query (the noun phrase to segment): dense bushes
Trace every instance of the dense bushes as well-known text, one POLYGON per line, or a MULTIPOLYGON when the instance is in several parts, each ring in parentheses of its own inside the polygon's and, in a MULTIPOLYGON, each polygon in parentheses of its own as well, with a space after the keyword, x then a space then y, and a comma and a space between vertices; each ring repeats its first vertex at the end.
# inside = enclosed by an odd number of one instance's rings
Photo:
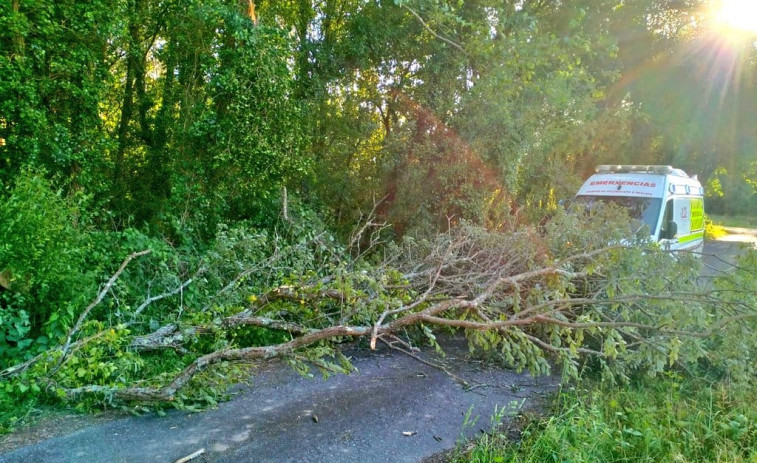
MULTIPOLYGON (((238 312, 271 289, 285 284, 300 285, 317 281, 349 261, 349 256, 309 213, 290 212, 304 227, 286 221, 267 230, 255 229, 240 221, 232 227, 221 225, 210 242, 192 240, 192 234, 185 235, 177 246, 130 228, 108 231, 94 227, 102 218, 84 215, 81 206, 87 198, 65 197, 38 173, 26 172, 5 189, 0 206, 0 237, 5 245, 0 248, 0 268, 2 272, 0 295, 0 370, 21 364, 21 368, 3 371, 0 400, 9 404, 24 397, 56 399, 56 392, 85 385, 123 387, 148 379, 157 383, 196 357, 225 347, 263 345, 284 341, 283 333, 260 327, 241 327, 226 331, 221 322, 238 312), (182 340, 178 348, 156 356, 153 349, 143 353, 134 339, 171 323, 201 331, 182 340), (118 269, 125 257, 138 251, 150 251, 137 257, 118 269)), ((303 307, 298 298, 291 316, 318 318, 318 308, 303 307)), ((192 395, 204 401, 224 392, 221 388, 192 395)), ((277 315, 291 305, 273 302, 267 308, 277 315)), ((213 383, 212 375, 200 381, 200 392, 213 383)), ((6 424, 17 416, 2 416, 6 424)), ((92 403, 85 397, 79 405, 92 403)))
MULTIPOLYGON (((6 367, 16 361, 31 357, 57 343, 66 333, 84 308, 95 296, 108 274, 113 272, 126 254, 147 248, 154 251, 155 261, 134 270, 131 278, 122 280, 111 291, 116 301, 125 294, 133 297, 134 288, 148 283, 158 288, 168 283, 161 281, 167 269, 180 266, 181 253, 162 240, 149 237, 134 229, 107 231, 97 229, 94 224, 103 220, 88 210, 88 198, 81 195, 64 196, 62 192, 53 190, 50 182, 40 173, 25 170, 3 193, 0 205, 0 238, 4 244, 0 248, 0 269, 3 275, 3 286, 0 295, 3 321, 0 325, 3 335, 0 339, 0 365, 6 367)), ((118 312, 121 308, 114 304, 108 313, 97 313, 100 319, 118 312)))
POLYGON ((21 359, 47 347, 50 340, 62 335, 63 326, 73 318, 76 306, 84 302, 97 286, 87 265, 87 250, 86 233, 81 223, 77 223, 80 215, 74 200, 62 197, 61 193, 52 191, 50 184, 39 175, 26 171, 2 192, 0 206, 0 273, 4 276, 0 293, 0 366, 7 366, 9 361, 21 359))

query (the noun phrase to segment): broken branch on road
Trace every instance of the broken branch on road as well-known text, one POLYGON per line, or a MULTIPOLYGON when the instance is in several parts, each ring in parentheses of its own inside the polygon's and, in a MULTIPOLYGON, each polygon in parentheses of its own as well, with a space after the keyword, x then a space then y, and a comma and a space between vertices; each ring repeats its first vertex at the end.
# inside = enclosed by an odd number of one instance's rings
MULTIPOLYGON (((378 341, 401 340, 406 348, 386 344, 412 356, 411 345, 421 342, 435 343, 434 331, 451 328, 465 334, 472 349, 492 353, 517 369, 529 369, 533 374, 546 373, 556 361, 573 370, 583 356, 655 370, 701 355, 704 340, 757 317, 755 307, 736 297, 743 282, 732 280, 730 286, 703 290, 695 285, 696 274, 683 259, 673 260, 659 251, 599 245, 612 239, 600 236, 580 243, 583 235, 542 235, 529 229, 505 235, 463 225, 430 241, 387 248, 381 264, 371 266, 327 252, 316 268, 292 277, 285 271, 292 258, 276 247, 268 257, 221 274, 210 260, 201 263, 193 274, 151 296, 144 297, 127 321, 110 325, 100 322, 101 329, 76 336, 95 307, 101 303, 132 260, 149 252, 145 251, 129 255, 92 302, 83 311, 60 345, 0 373, 7 378, 36 368, 43 372, 35 379, 46 390, 69 401, 97 394, 112 402, 172 402, 200 374, 220 365, 283 358, 300 365, 308 364, 325 371, 344 371, 343 367, 329 362, 338 343, 364 338, 373 349, 378 341), (130 355, 150 355, 157 351, 175 352, 183 361, 180 367, 149 380, 78 384, 60 373, 74 352, 83 354, 96 343, 100 349, 126 348, 130 355), (171 311, 171 300, 187 292, 194 296, 180 306, 171 311), (127 342, 120 348, 111 339, 116 330, 127 342), (270 281, 265 288, 247 281, 270 281)), ((320 248, 324 239, 317 234, 314 243, 320 248)))

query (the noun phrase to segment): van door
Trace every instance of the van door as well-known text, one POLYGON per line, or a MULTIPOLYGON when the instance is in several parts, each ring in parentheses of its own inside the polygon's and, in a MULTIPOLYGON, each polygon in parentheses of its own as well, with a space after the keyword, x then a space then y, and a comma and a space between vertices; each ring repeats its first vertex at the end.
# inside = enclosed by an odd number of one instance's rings
POLYGON ((666 204, 660 234, 660 244, 663 249, 672 251, 679 250, 700 250, 703 245, 704 226, 703 221, 703 202, 700 198, 680 197, 668 199, 666 204))
POLYGON ((689 197, 681 200, 676 199, 676 211, 673 213, 680 214, 681 225, 679 223, 678 249, 683 249, 695 251, 701 251, 704 243, 704 215, 703 198, 689 197), (679 210, 678 201, 682 203, 679 210))

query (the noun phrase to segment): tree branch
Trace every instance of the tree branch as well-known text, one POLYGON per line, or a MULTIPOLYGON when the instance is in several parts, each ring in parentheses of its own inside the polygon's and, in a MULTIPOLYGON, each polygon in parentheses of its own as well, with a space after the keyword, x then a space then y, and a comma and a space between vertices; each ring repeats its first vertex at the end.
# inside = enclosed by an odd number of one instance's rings
POLYGON ((73 335, 78 332, 82 324, 92 309, 98 305, 102 301, 104 297, 110 290, 129 263, 135 258, 149 254, 152 251, 148 249, 130 254, 122 263, 118 269, 105 284, 103 288, 93 301, 88 305, 80 315, 75 324, 68 332, 63 348, 61 350, 62 354, 58 362, 58 366, 62 363, 69 349, 73 335))
POLYGON ((422 25, 424 28, 436 38, 454 47, 463 53, 467 55, 466 50, 459 44, 436 33, 423 19, 415 10, 403 3, 401 6, 408 10, 422 25))

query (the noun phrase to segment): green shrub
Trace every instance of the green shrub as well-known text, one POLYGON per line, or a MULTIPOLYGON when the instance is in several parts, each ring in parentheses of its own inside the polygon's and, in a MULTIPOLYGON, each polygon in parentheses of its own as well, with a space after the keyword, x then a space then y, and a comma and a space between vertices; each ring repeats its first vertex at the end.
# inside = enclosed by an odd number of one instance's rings
POLYGON ((54 191, 41 174, 25 170, 12 185, 7 186, 0 194, 0 271, 5 278, 0 293, 0 366, 5 365, 9 359, 20 358, 33 353, 36 347, 43 348, 47 346, 50 338, 62 335, 61 318, 71 319, 74 311, 96 287, 82 277, 87 249, 81 226, 77 221, 79 216, 76 198, 65 198, 60 191, 54 191))
POLYGON ((711 216, 707 215, 705 219, 705 239, 715 240, 727 235, 728 233, 720 222, 721 221, 715 221, 711 216))

